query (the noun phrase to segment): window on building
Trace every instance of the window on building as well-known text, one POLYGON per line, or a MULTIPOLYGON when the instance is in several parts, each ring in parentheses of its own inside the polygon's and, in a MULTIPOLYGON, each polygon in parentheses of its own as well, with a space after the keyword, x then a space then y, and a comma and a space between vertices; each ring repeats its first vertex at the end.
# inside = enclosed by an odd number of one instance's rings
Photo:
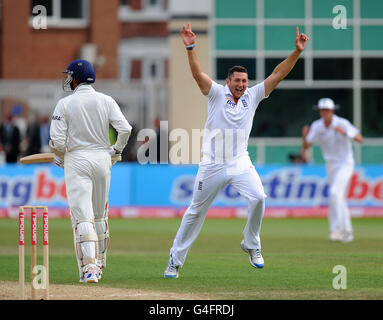
MULTIPOLYGON (((285 78, 285 80, 304 80, 304 74, 305 76, 304 69, 304 59, 299 59, 292 70, 290 72, 285 78)), ((274 70, 277 65, 282 62, 285 58, 269 58, 265 59, 265 78, 269 76, 274 70)))
POLYGON ((235 1, 231 0, 215 0, 215 14, 217 18, 256 18, 256 1, 252 0, 241 0, 240 5, 235 1), (246 8, 246 10, 243 9, 246 8))
POLYGON ((165 77, 165 61, 162 59, 146 58, 144 59, 143 60, 142 70, 143 78, 146 79, 164 79, 165 77))
POLYGON ((141 79, 142 77, 142 61, 139 59, 135 59, 131 60, 129 69, 130 73, 128 76, 129 79, 141 79))
POLYGON ((215 29, 216 50, 256 50, 256 27, 251 25, 217 25, 215 29), (238 35, 240 35, 240 42, 238 36, 238 35))
POLYGON ((313 62, 314 70, 314 80, 353 80, 353 58, 315 58, 313 62))
POLYGON ((216 71, 217 77, 216 75, 217 80, 223 80, 227 78, 228 70, 232 67, 236 65, 242 66, 246 68, 248 72, 248 76, 249 80, 255 80, 256 78, 256 59, 252 58, 220 58, 216 59, 216 71))
POLYGON ((361 63, 362 75, 362 79, 365 80, 383 80, 383 58, 362 58, 361 63))
MULTIPOLYGON (((270 26, 265 26, 264 31, 264 46, 266 50, 275 51, 291 51, 295 49, 294 40, 293 42, 292 38, 295 34, 296 30, 296 25, 291 26, 287 25, 268 25, 270 26)), ((300 32, 305 32, 304 26, 298 25, 300 32)))
POLYGON ((87 18, 87 5, 89 0, 31 0, 31 13, 32 17, 37 14, 32 13, 32 9, 36 6, 41 5, 45 7, 47 11, 47 18, 48 25, 59 26, 82 26, 86 24, 87 18))
POLYGON ((379 88, 374 88, 370 89, 362 89, 362 129, 362 134, 366 137, 383 137, 383 122, 379 119, 383 119, 383 110, 381 106, 381 102, 383 101, 383 89, 379 88))
POLYGON ((353 89, 276 89, 271 93, 270 98, 263 100, 259 106, 255 114, 251 136, 266 137, 301 137, 301 130, 305 124, 310 124, 314 120, 319 119, 319 114, 315 107, 319 99, 325 97, 332 98, 340 107, 336 112, 337 115, 347 118, 351 123, 353 120, 353 89))
POLYGON ((66 1, 61 1, 61 17, 64 18, 81 18, 84 16, 83 9, 83 5, 82 0, 64 0, 66 1))
POLYGON ((145 9, 154 10, 162 10, 164 6, 163 0, 142 0, 145 9))
POLYGON ((33 9, 33 8, 40 5, 45 7, 47 11, 47 16, 49 17, 53 15, 53 0, 32 0, 31 3, 31 13, 33 9))
POLYGON ((158 72, 157 65, 155 63, 151 63, 150 68, 150 75, 153 79, 154 78, 157 76, 158 72))
POLYGON ((121 0, 120 5, 118 11, 118 16, 119 20, 124 22, 141 21, 168 21, 169 17, 168 8, 168 0, 142 0, 138 1, 128 0, 121 0))
POLYGON ((128 81, 134 79, 166 79, 166 61, 163 59, 146 58, 140 59, 122 59, 120 63, 120 81, 128 81))

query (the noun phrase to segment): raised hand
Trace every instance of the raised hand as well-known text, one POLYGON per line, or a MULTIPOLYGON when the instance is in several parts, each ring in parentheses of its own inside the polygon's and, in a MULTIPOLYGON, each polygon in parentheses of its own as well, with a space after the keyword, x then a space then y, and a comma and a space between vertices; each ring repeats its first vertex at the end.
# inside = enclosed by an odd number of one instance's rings
POLYGON ((192 32, 190 23, 189 25, 188 23, 187 27, 183 26, 183 27, 180 32, 180 34, 184 43, 185 46, 190 45, 195 43, 196 39, 196 35, 192 32))
POLYGON ((298 51, 303 51, 305 49, 306 41, 309 40, 309 36, 308 38, 304 33, 299 34, 299 28, 297 25, 296 30, 296 35, 295 46, 298 51))

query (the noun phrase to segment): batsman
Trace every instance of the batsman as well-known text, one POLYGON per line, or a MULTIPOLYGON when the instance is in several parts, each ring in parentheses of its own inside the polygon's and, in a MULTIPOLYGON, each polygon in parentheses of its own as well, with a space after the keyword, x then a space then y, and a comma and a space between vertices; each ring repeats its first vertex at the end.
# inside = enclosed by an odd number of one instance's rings
POLYGON ((74 236, 74 243, 80 277, 80 282, 96 283, 101 279, 102 271, 106 266, 106 256, 109 243, 108 210, 108 199, 110 186, 111 170, 116 155, 121 153, 128 141, 132 128, 122 113, 114 98, 95 91, 91 84, 95 82, 95 70, 90 62, 78 59, 70 63, 64 72, 63 85, 63 91, 74 91, 70 95, 58 101, 52 117, 50 132, 51 139, 49 144, 55 155, 55 163, 64 168, 66 189, 74 236), (116 142, 113 146, 110 145, 109 134, 109 125, 113 126, 118 134, 116 142))

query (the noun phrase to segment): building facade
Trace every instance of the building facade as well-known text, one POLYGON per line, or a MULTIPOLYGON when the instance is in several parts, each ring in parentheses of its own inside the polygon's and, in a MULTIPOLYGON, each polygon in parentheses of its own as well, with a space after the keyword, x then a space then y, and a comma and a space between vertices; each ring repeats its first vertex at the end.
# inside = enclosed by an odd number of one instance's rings
MULTIPOLYGON (((249 148, 253 158, 263 162, 285 162, 289 152, 298 152, 300 141, 293 138, 300 136, 302 126, 320 116, 312 108, 321 97, 331 97, 340 107, 337 113, 347 118, 358 127, 367 139, 363 146, 355 145, 358 162, 370 163, 383 160, 383 149, 376 144, 381 145, 381 141, 376 140, 383 136, 383 125, 375 120, 383 117, 383 112, 379 102, 383 99, 383 44, 380 38, 383 31, 383 2, 379 0, 342 0, 338 1, 326 0, 243 0, 236 2, 228 0, 215 0, 213 5, 210 30, 212 75, 223 83, 228 67, 237 64, 247 66, 252 84, 263 80, 271 73, 276 65, 291 53, 294 48, 295 32, 296 25, 311 38, 301 58, 291 73, 272 94, 270 99, 264 100, 257 111, 251 136, 256 137, 249 148), (282 141, 280 137, 288 137, 282 141)), ((318 148, 314 148, 313 156, 316 162, 323 162, 318 148)))
MULTIPOLYGON (((262 102, 255 116, 249 149, 252 159, 260 163, 288 163, 288 154, 299 151, 301 128, 319 116, 312 108, 322 96, 332 97, 340 107, 338 114, 347 118, 356 125, 367 139, 362 146, 355 145, 357 162, 374 163, 383 159, 383 124, 379 120, 383 115, 380 102, 383 98, 383 45, 380 38, 383 31, 383 2, 379 0, 286 0, 110 0, 0 0, 0 82, 1 120, 16 106, 21 106, 25 117, 29 118, 29 111, 51 113, 58 99, 64 96, 60 86, 61 72, 72 59, 81 58, 89 59, 96 68, 97 81, 94 87, 114 97, 129 120, 141 128, 153 128, 156 120, 169 120, 169 129, 183 128, 191 135, 192 129, 202 129, 206 118, 206 100, 200 93, 189 71, 185 50, 179 37, 179 29, 189 21, 198 37, 197 50, 204 70, 216 81, 224 83, 228 68, 236 64, 244 65, 249 71, 250 86, 260 82, 270 74, 276 65, 294 50, 295 30, 296 25, 311 38, 301 58, 291 73, 272 94, 270 98, 262 102)), ((313 148, 313 161, 323 163, 319 149, 313 148)), ((199 146, 190 141, 190 152, 195 153, 199 146)))
POLYGON ((167 66, 168 62, 167 29, 167 2, 163 0, 136 0, 128 1, 112 0, 108 1, 96 0, 0 0, 1 22, 0 41, 1 45, 0 68, 0 97, 2 101, 2 119, 8 114, 15 103, 23 107, 24 115, 28 118, 30 110, 39 113, 51 113, 57 100, 63 96, 60 84, 62 76, 61 72, 73 59, 80 58, 87 59, 95 66, 97 80, 95 87, 116 98, 125 114, 141 127, 152 126, 155 116, 166 117, 167 66))

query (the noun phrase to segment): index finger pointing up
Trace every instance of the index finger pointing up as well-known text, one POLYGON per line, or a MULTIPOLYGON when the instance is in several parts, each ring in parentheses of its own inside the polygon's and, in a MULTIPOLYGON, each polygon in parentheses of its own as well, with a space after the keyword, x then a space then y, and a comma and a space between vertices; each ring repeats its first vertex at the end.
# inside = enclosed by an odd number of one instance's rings
POLYGON ((296 30, 296 35, 298 38, 299 34, 299 28, 297 25, 296 30))

